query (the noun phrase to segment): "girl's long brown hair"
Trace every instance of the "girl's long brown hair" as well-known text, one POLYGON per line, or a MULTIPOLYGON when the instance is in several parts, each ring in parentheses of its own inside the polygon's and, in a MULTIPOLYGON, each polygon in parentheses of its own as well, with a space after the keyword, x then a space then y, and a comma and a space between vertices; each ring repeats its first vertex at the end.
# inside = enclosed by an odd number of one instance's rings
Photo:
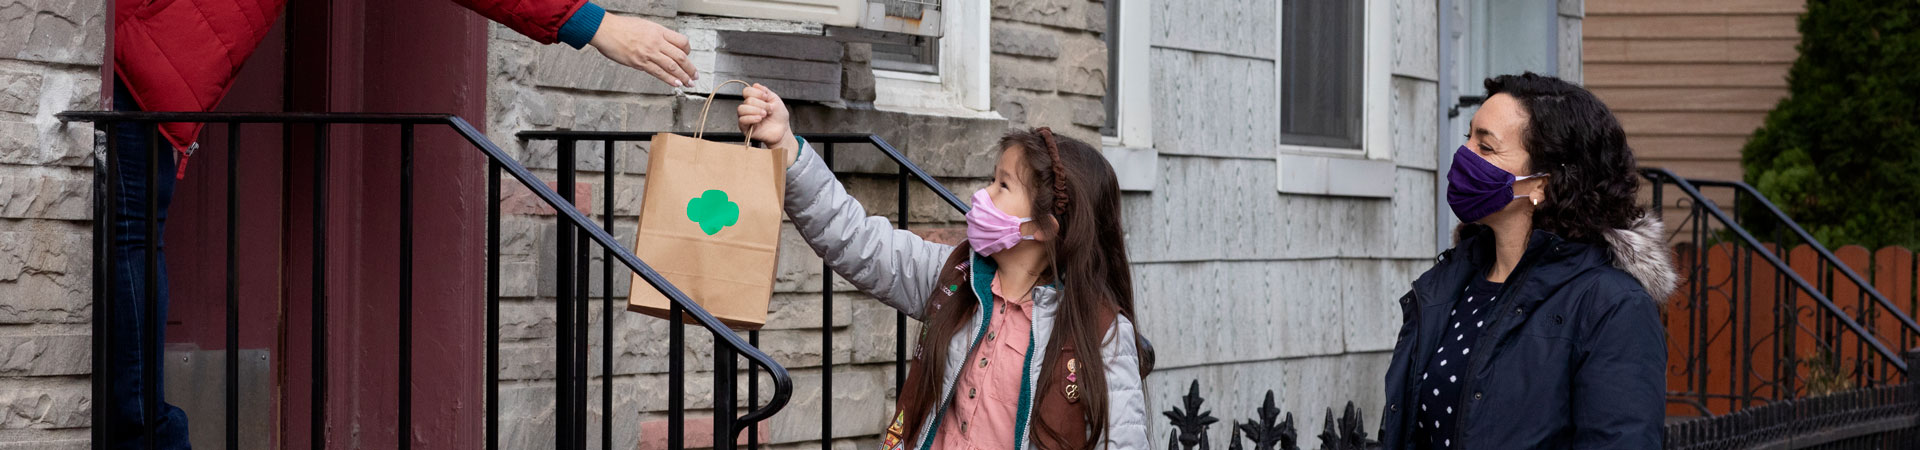
MULTIPOLYGON (((1104 436, 1108 419, 1107 388, 1102 341, 1108 330, 1097 322, 1104 312, 1113 312, 1132 321, 1134 314, 1132 279, 1123 237, 1120 194, 1114 170, 1096 148, 1078 140, 1053 135, 1047 128, 1011 131, 999 141, 1002 151, 1021 151, 1029 171, 1025 175, 1026 185, 1032 193, 1033 217, 1052 217, 1058 228, 1049 231, 1053 238, 1046 241, 1053 262, 1041 279, 1058 281, 1061 297, 1051 340, 1038 380, 1063 379, 1065 374, 1057 374, 1062 347, 1072 346, 1083 363, 1078 377, 1087 430, 1053 430, 1043 420, 1035 420, 1036 443, 1066 441, 1067 433, 1087 433, 1086 448, 1094 448, 1104 436)), ((902 388, 914 393, 920 404, 906 406, 905 428, 915 434, 927 418, 920 416, 940 403, 949 341, 971 318, 979 304, 971 301, 956 301, 932 312, 920 341, 923 375, 914 383, 902 388)), ((1060 401, 1051 395, 1035 395, 1037 403, 1060 401)))

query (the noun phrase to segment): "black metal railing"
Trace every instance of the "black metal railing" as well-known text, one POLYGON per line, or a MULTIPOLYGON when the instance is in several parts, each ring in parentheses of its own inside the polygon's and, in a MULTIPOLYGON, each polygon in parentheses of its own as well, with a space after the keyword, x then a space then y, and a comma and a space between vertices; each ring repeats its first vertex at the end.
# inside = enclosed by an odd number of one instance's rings
MULTIPOLYGON (((1730 189, 1735 196, 1735 210, 1733 215, 1748 220, 1772 220, 1767 229, 1775 232, 1771 242, 1784 248, 1787 243, 1796 242, 1814 252, 1815 271, 1825 294, 1837 302, 1843 301, 1836 288, 1846 286, 1856 291, 1853 295, 1851 307, 1855 320, 1865 323, 1879 322, 1880 318, 1889 319, 1893 325, 1891 330, 1876 330, 1883 332, 1881 338, 1902 350, 1920 346, 1920 324, 1910 317, 1912 313, 1891 300, 1877 289, 1875 285, 1857 272, 1759 191, 1745 182, 1713 180, 1688 179, 1694 186, 1730 189), (1886 331, 1897 333, 1898 340, 1887 339, 1886 331), (1740 209, 1744 206, 1748 209, 1744 215, 1740 209), (1843 284, 1838 278, 1847 280, 1843 284)), ((1749 229, 1755 228, 1752 223, 1747 225, 1749 229)))
MULTIPOLYGON (((937 180, 908 159, 884 139, 872 134, 828 133, 804 135, 830 166, 834 163, 837 146, 847 144, 870 146, 896 164, 897 207, 896 228, 906 229, 910 226, 911 186, 919 183, 959 213, 964 214, 969 207, 937 180)), ((607 169, 602 187, 610 200, 614 194, 614 169, 620 144, 649 141, 660 132, 560 131, 522 131, 515 136, 526 141, 556 141, 561 186, 569 186, 577 172, 575 153, 581 143, 598 142, 607 169)), ((833 336, 834 272, 823 264, 820 293, 822 314, 821 335, 821 425, 819 442, 822 448, 831 448, 833 439, 833 336)), ((894 391, 904 384, 907 360, 906 314, 895 312, 894 391)), ((705 133, 703 138, 721 142, 733 142, 745 139, 740 133, 705 133)), ((669 348, 681 348, 679 321, 670 321, 671 330, 669 348)), ((682 404, 668 404, 669 421, 677 423, 683 415, 682 404)), ((757 428, 747 433, 747 448, 758 448, 760 444, 757 428)), ((749 384, 748 405, 756 405, 760 400, 756 386, 749 384)), ((675 362, 669 367, 674 377, 680 375, 679 352, 673 352, 675 362)), ((760 334, 757 329, 746 332, 750 343, 758 346, 760 334)), ((681 448, 678 436, 669 435, 667 448, 681 448)), ((610 221, 613 214, 610 202, 604 219, 610 221)), ((564 323, 560 325, 563 335, 570 326, 564 323)), ((562 271, 562 281, 574 274, 562 271)), ((611 397, 603 397, 602 404, 610 404, 611 397)), ((585 377, 581 372, 562 376, 585 377)), ((578 274, 579 279, 584 280, 586 274, 578 274)))
MULTIPOLYGON (((1300 450, 1300 437, 1293 414, 1283 412, 1276 404, 1274 392, 1270 390, 1265 393, 1264 403, 1254 410, 1255 418, 1229 423, 1230 432, 1227 448, 1233 450, 1244 449, 1242 442, 1250 442, 1255 450, 1300 450)), ((1189 390, 1172 409, 1163 412, 1172 428, 1169 432, 1167 450, 1211 450, 1210 427, 1220 420, 1202 408, 1205 400, 1201 395, 1198 380, 1193 380, 1189 390)), ((1361 410, 1350 400, 1345 406, 1342 415, 1336 418, 1332 407, 1326 409, 1319 440, 1321 450, 1371 450, 1380 448, 1380 443, 1369 439, 1367 425, 1361 410)))
MULTIPOLYGON (((1793 246, 1787 236, 1773 236, 1770 243, 1753 234, 1700 190, 1699 186, 1734 187, 1759 205, 1772 206, 1742 183, 1690 179, 1661 168, 1645 168, 1640 173, 1652 183, 1652 200, 1656 211, 1666 208, 1665 187, 1677 188, 1682 194, 1673 204, 1687 213, 1684 220, 1669 225, 1675 234, 1684 233, 1677 256, 1684 283, 1683 299, 1670 303, 1664 315, 1671 333, 1670 338, 1669 403, 1687 405, 1702 415, 1723 414, 1774 402, 1852 388, 1893 384, 1908 372, 1908 363, 1886 342, 1900 342, 1904 347, 1920 341, 1920 326, 1877 292, 1862 296, 1849 308, 1838 303, 1817 282, 1830 279, 1796 271, 1786 255, 1793 246), (1891 326, 1873 326, 1884 318, 1896 322, 1891 326)), ((1796 235, 1819 252, 1819 273, 1834 269, 1867 290, 1869 285, 1790 221, 1779 215, 1796 235)))
MULTIPOLYGON (((780 411, 792 395, 791 380, 783 367, 742 339, 616 241, 610 234, 572 206, 572 189, 557 193, 460 117, 449 115, 405 114, 110 112, 70 111, 56 115, 61 121, 94 123, 98 130, 111 130, 117 124, 138 124, 154 134, 147 157, 150 180, 172 175, 158 173, 158 158, 172 157, 158 139, 160 123, 225 124, 228 149, 226 239, 226 337, 225 448, 238 448, 237 361, 239 319, 236 238, 239 143, 243 125, 272 124, 291 130, 297 125, 311 127, 313 156, 312 243, 312 332, 310 449, 327 448, 328 368, 327 267, 348 262, 327 260, 329 126, 398 126, 400 131, 399 199, 400 287, 398 294, 398 446, 409 447, 412 441, 412 345, 408 331, 412 329, 413 207, 413 130, 419 126, 446 126, 488 158, 487 288, 482 307, 486 308, 486 371, 485 448, 498 448, 499 438, 500 174, 505 171, 553 211, 561 239, 556 248, 563 280, 581 272, 575 264, 591 245, 599 245, 610 262, 615 259, 671 300, 674 340, 681 343, 684 315, 690 315, 714 337, 714 448, 732 449, 739 433, 780 411), (767 369, 774 389, 766 404, 735 417, 736 359, 745 356, 754 370, 767 369)), ((94 198, 93 399, 104 401, 114 377, 102 358, 114 351, 108 323, 120 313, 111 299, 117 271, 105 269, 120 261, 109 236, 118 218, 111 201, 118 193, 111 153, 115 133, 96 133, 94 198)), ((558 319, 567 324, 554 343, 561 376, 556 381, 560 416, 556 423, 556 448, 586 449, 585 364, 588 344, 583 327, 573 327, 572 319, 583 321, 588 300, 583 277, 577 285, 559 287, 558 319)), ((144 392, 159 392, 157 372, 160 352, 158 302, 144 304, 147 320, 141 341, 146 367, 144 392)), ((157 243, 156 190, 148 188, 146 299, 157 295, 157 243)), ((105 448, 110 406, 93 407, 94 448, 105 448)), ((685 380, 679 368, 684 352, 674 351, 670 398, 677 410, 683 396, 685 380)), ((157 402, 146 402, 143 423, 153 425, 159 412, 157 402)), ((678 419, 667 426, 676 443, 685 431, 678 419)), ((603 353, 603 367, 612 366, 611 353, 603 353)), ((289 137, 285 150, 293 148, 289 137)), ((561 181, 570 182, 570 172, 561 181)))
MULTIPOLYGON (((1665 448, 1671 450, 1758 449, 1800 450, 1805 449, 1909 449, 1920 440, 1920 384, 1910 377, 1904 384, 1857 388, 1821 396, 1783 400, 1720 416, 1667 424, 1665 448)), ((1920 353, 1909 351, 1905 360, 1909 365, 1920 364, 1920 353)))

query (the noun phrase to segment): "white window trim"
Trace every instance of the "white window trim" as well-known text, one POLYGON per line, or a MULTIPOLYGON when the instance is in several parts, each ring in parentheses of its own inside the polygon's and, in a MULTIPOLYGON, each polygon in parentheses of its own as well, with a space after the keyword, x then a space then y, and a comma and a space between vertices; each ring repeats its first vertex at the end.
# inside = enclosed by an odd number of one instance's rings
POLYGON ((1117 29, 1109 31, 1116 33, 1114 47, 1110 49, 1109 58, 1117 58, 1119 66, 1115 68, 1115 84, 1108 94, 1115 103, 1113 136, 1102 136, 1103 154, 1115 170, 1120 190, 1130 192, 1150 192, 1156 188, 1159 177, 1157 152, 1154 148, 1150 50, 1151 24, 1150 19, 1151 9, 1147 1, 1118 1, 1119 23, 1117 29))
POLYGON ((1120 65, 1116 69, 1116 85, 1109 93, 1116 100, 1114 136, 1103 136, 1103 145, 1114 147, 1149 148, 1153 146, 1153 118, 1150 56, 1151 15, 1150 5, 1144 1, 1123 1, 1118 3, 1119 21, 1115 44, 1117 48, 1111 50, 1110 57, 1116 58, 1120 65))
POLYGON ((932 75, 873 69, 876 93, 875 110, 974 118, 999 118, 991 109, 989 80, 990 32, 990 13, 986 2, 958 0, 943 2, 944 35, 939 40, 939 75, 932 75))
MULTIPOLYGON (((1381 198, 1392 197, 1394 186, 1391 182, 1394 170, 1391 127, 1392 113, 1391 89, 1392 67, 1391 4, 1386 0, 1365 0, 1364 25, 1362 146, 1360 150, 1281 144, 1277 153, 1278 191, 1283 193, 1381 198)), ((1283 3, 1276 9, 1275 78, 1277 84, 1285 74, 1281 67, 1284 35, 1283 3)), ((1284 84, 1275 88, 1275 105, 1282 104, 1284 84)))

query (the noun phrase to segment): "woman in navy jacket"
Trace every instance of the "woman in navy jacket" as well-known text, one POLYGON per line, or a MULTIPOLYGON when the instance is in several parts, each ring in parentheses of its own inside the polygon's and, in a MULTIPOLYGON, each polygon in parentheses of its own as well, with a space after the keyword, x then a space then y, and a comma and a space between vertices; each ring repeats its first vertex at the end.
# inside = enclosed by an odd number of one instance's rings
POLYGON ((1487 100, 1473 118, 1466 143, 1454 156, 1448 191, 1449 204, 1462 222, 1454 243, 1400 300, 1404 321, 1385 382, 1387 405, 1380 436, 1387 449, 1471 449, 1596 448, 1651 449, 1662 446, 1666 351, 1658 306, 1673 290, 1677 280, 1657 215, 1636 205, 1638 183, 1633 156, 1617 118, 1588 91, 1556 78, 1529 73, 1486 80, 1487 100))

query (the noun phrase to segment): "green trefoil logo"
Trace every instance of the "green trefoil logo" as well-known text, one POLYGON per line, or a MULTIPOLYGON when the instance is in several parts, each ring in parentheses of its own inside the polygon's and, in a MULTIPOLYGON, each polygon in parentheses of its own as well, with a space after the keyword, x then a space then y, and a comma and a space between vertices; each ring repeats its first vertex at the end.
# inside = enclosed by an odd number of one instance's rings
POLYGON ((739 216, 739 208, 738 204, 729 200, 726 192, 719 190, 707 190, 699 197, 691 199, 688 203, 687 210, 688 219, 697 224, 708 235, 714 235, 726 227, 737 224, 739 216))

